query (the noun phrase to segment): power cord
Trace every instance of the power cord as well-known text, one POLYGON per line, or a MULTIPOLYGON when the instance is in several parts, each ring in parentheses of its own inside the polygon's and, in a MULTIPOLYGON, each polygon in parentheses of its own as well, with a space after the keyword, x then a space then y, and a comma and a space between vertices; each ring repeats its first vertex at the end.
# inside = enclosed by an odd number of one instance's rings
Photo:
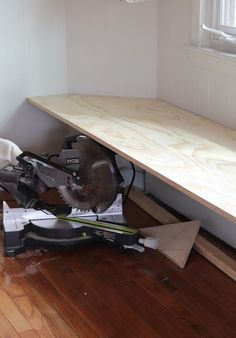
POLYGON ((132 168, 133 173, 128 189, 123 201, 123 207, 127 201, 127 200, 129 196, 130 191, 133 185, 135 179, 136 173, 135 167, 133 163, 131 161, 130 164, 132 168))

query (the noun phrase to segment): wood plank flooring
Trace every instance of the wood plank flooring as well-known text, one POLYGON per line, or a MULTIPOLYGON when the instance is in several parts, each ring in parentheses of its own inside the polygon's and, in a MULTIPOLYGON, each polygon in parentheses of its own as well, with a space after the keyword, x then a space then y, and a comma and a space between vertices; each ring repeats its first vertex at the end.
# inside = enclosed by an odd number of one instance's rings
MULTIPOLYGON (((99 337, 130 338, 160 337, 169 338, 182 337, 190 338, 194 337, 231 338, 236 337, 236 290, 235 283, 197 253, 193 251, 184 270, 178 269, 175 264, 156 251, 147 250, 142 254, 132 251, 122 251, 107 245, 99 243, 91 245, 85 245, 77 249, 40 249, 30 250, 14 258, 7 258, 3 256, 3 242, 1 233, 0 244, 1 248, 0 261, 0 337, 16 337, 31 338, 38 337, 49 338, 53 337, 70 338, 76 337, 87 338, 99 337)), ((129 201, 126 212, 130 224, 138 227, 156 225, 156 221, 142 211, 133 203, 129 201)))

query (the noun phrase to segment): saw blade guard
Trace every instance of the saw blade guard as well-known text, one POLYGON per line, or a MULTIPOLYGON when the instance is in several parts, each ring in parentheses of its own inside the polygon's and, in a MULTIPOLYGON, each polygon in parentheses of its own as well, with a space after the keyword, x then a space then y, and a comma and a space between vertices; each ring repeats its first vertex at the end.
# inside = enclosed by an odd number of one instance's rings
POLYGON ((58 164, 71 170, 74 174, 64 177, 64 183, 61 185, 62 179, 59 172, 56 173, 55 181, 58 189, 63 199, 71 206, 82 211, 86 211, 91 210, 95 213, 101 213, 110 207, 115 200, 118 194, 121 190, 122 178, 115 161, 115 157, 113 153, 101 145, 84 135, 78 135, 65 140, 64 147, 57 161, 58 164), (72 143, 74 147, 72 149, 72 143))

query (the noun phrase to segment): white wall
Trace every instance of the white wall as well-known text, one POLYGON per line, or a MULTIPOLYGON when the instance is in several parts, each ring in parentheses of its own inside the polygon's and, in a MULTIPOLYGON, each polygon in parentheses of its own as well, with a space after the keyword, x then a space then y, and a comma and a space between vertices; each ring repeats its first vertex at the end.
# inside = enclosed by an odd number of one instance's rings
POLYGON ((60 0, 0 0, 0 114, 1 118, 0 129, 0 137, 10 139, 19 145, 23 149, 38 151, 54 150, 60 148, 65 131, 65 126, 25 102, 25 97, 30 96, 67 92, 67 75, 64 1, 60 0))
MULTIPOLYGON (((236 83, 236 69, 235 62, 223 61, 214 57, 209 57, 187 50, 186 46, 191 44, 192 22, 192 1, 186 0, 159 0, 158 3, 158 70, 157 74, 158 84, 158 97, 170 103, 214 120, 234 128, 236 128, 236 116, 235 112, 236 104, 236 97, 235 93, 236 83)), ((236 225, 230 222, 221 217, 172 188, 148 175, 146 183, 146 189, 174 208, 192 219, 201 219, 204 227, 208 230, 234 247, 236 247, 236 225)))
MULTIPOLYGON (((144 97, 152 97, 156 98, 157 92, 157 6, 158 0, 149 0, 147 4, 130 5, 119 0, 67 0, 66 5, 68 72, 68 91, 71 93, 80 93, 102 95, 106 95, 144 97)), ((143 174, 138 172, 137 173, 135 182, 137 186, 143 187, 143 174)), ((131 170, 123 173, 128 183, 130 180, 131 170)), ((123 166, 129 166, 128 162, 120 158, 119 163, 123 166)))
POLYGON ((180 107, 194 112, 231 127, 236 128, 236 115, 235 113, 236 101, 235 89, 236 85, 236 69, 235 62, 223 61, 214 57, 203 56, 189 51, 186 47, 191 44, 192 26, 192 1, 186 0, 158 0, 158 7, 158 81, 158 97, 180 107))
POLYGON ((68 74, 69 92, 78 93, 131 96, 156 97, 157 87, 157 0, 151 0, 146 4, 130 5, 119 0, 66 0, 67 16, 67 38, 68 60, 68 74))

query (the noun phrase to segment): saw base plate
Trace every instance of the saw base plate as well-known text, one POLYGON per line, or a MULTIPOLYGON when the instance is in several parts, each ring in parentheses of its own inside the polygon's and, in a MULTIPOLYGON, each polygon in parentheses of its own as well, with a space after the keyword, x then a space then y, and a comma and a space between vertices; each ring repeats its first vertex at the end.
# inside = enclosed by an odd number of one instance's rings
MULTIPOLYGON (((106 236, 114 237, 114 234, 105 231, 95 233, 95 231, 85 227, 82 223, 70 221, 63 221, 47 210, 40 210, 20 208, 9 208, 6 202, 3 202, 3 220, 4 242, 5 256, 13 257, 25 251, 28 247, 57 246, 67 247, 78 246, 84 243, 92 242, 107 238, 104 237, 106 236)), ((102 214, 94 214, 90 212, 83 214, 75 209, 72 209, 72 213, 69 216, 70 218, 77 217, 93 221, 98 221, 116 223, 118 227, 121 225, 127 225, 123 215, 121 195, 118 195, 117 199, 109 209, 102 214)))

